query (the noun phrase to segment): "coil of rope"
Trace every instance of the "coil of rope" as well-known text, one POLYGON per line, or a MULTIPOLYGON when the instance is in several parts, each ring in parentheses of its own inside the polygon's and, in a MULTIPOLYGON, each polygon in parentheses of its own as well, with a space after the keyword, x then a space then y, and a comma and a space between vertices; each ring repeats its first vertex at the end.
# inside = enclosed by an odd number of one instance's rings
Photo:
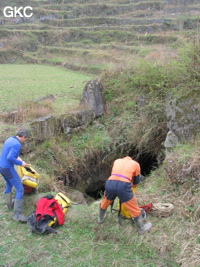
POLYGON ((169 203, 154 203, 152 209, 151 213, 153 216, 160 217, 167 217, 171 215, 173 213, 174 209, 174 208, 173 204, 169 203))

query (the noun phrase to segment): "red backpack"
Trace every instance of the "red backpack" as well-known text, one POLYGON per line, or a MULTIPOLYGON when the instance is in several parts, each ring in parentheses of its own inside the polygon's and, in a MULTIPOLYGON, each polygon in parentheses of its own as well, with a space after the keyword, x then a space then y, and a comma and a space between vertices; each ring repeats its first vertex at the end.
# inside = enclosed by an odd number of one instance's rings
POLYGON ((30 229, 33 233, 42 234, 46 232, 55 233, 56 233, 55 229, 54 229, 56 225, 62 225, 64 222, 64 213, 62 208, 59 204, 57 200, 51 195, 47 195, 39 200, 36 205, 36 210, 32 212, 32 214, 28 217, 28 221, 27 222, 30 228, 30 229))

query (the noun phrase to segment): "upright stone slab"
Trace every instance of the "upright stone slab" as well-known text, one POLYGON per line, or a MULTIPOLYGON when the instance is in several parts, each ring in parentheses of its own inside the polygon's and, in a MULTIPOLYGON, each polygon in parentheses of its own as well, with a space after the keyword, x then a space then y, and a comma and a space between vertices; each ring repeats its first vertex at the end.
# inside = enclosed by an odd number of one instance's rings
POLYGON ((87 107, 93 111, 95 115, 95 118, 102 116, 104 113, 104 106, 102 94, 103 87, 101 83, 99 81, 92 79, 86 84, 83 91, 82 96, 80 103, 81 108, 82 107, 85 107, 87 110, 87 107))

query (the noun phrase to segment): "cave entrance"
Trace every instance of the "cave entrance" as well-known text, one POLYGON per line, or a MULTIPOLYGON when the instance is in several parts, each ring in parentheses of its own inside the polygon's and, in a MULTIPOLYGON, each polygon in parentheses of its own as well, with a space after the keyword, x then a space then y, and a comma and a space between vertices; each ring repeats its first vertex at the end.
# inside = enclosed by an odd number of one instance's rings
MULTIPOLYGON (((129 156, 133 158, 138 162, 139 162, 141 169, 141 175, 145 177, 146 177, 154 170, 158 167, 158 162, 156 156, 153 156, 149 153, 138 154, 136 158, 135 155, 130 152, 129 155, 129 156)), ((95 199, 96 200, 101 198, 104 192, 105 188, 105 180, 98 180, 98 177, 95 178, 96 181, 91 183, 90 184, 86 189, 85 192, 87 195, 95 199)), ((108 174, 107 179, 108 177, 111 174, 108 174)))
MULTIPOLYGON (((155 170, 158 166, 157 156, 156 158, 156 156, 152 156, 152 155, 148 153, 145 153, 138 155, 136 159, 137 162, 139 162, 141 169, 141 175, 143 175, 145 177, 149 175, 150 175, 151 171, 155 170)), ((131 155, 130 155, 131 157, 133 156, 131 155)), ((133 157, 134 159, 134 156, 133 157)))

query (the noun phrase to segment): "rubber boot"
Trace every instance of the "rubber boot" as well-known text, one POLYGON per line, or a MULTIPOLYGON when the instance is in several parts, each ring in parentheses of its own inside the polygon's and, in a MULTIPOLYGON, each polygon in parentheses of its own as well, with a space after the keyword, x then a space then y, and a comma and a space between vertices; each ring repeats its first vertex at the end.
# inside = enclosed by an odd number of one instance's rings
POLYGON ((12 199, 12 193, 11 192, 9 193, 5 193, 5 197, 6 203, 8 210, 11 210, 13 208, 14 204, 13 200, 12 199))
POLYGON ((106 210, 105 210, 101 208, 99 208, 99 214, 98 221, 99 223, 103 223, 106 217, 106 210))
POLYGON ((152 225, 153 224, 149 222, 145 224, 144 225, 144 221, 142 213, 137 217, 133 218, 138 230, 139 235, 140 234, 143 234, 147 231, 151 229, 152 225))
POLYGON ((13 220, 23 222, 27 222, 27 218, 23 215, 22 216, 22 211, 24 200, 22 199, 15 199, 14 206, 14 213, 13 220))

